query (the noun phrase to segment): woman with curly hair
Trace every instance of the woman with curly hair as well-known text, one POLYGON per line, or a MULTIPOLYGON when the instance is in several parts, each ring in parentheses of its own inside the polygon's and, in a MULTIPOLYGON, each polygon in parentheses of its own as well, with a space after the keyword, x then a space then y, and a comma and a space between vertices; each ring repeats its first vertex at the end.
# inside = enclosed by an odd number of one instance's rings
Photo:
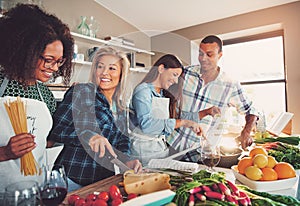
POLYGON ((35 176, 25 176, 20 173, 20 159, 25 153, 32 152, 39 166, 45 163, 44 158, 46 143, 46 138, 52 126, 52 119, 51 115, 56 111, 56 102, 54 96, 45 84, 50 78, 61 76, 66 84, 69 82, 72 70, 71 63, 73 52, 73 47, 74 41, 70 33, 68 26, 55 16, 47 13, 35 5, 27 4, 20 4, 9 10, 0 20, 0 109, 1 116, 0 119, 1 130, 0 139, 0 175, 2 178, 0 185, 0 193, 10 182, 33 178, 35 176), (4 103, 15 99, 17 96, 21 97, 22 101, 26 102, 27 115, 28 133, 19 134, 15 134, 5 110, 4 103))

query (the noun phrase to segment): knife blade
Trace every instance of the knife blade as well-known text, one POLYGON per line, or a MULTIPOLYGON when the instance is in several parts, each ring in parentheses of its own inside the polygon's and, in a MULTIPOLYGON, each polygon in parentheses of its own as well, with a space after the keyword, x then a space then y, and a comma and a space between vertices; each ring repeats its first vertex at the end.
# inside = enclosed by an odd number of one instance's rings
POLYGON ((109 161, 112 163, 118 166, 122 172, 124 172, 132 169, 130 168, 116 157, 110 157, 113 158, 109 161))

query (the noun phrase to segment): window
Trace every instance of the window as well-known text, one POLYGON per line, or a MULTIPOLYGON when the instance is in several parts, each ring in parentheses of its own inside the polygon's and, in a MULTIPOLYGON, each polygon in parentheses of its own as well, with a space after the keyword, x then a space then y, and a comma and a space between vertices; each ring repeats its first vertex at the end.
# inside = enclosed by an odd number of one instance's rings
POLYGON ((271 123, 273 117, 285 111, 286 111, 286 79, 284 61, 284 45, 282 31, 274 32, 255 36, 224 41, 223 56, 219 63, 220 67, 233 78, 239 80, 250 98, 251 98, 259 109, 265 113, 266 117, 267 123, 271 123))

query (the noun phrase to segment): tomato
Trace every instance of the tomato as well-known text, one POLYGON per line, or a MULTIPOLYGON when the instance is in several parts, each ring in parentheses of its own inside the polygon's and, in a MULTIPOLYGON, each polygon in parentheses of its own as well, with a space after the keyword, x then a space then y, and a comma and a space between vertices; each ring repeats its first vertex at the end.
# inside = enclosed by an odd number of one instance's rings
POLYGON ((108 206, 107 202, 102 199, 97 199, 93 202, 93 206, 108 206))
POLYGON ((69 196, 68 199, 68 204, 70 205, 74 205, 76 200, 80 199, 80 196, 76 194, 73 194, 69 196))
POLYGON ((119 188, 115 185, 111 185, 113 186, 110 186, 109 190, 109 194, 112 200, 117 199, 122 199, 122 195, 119 188))
POLYGON ((111 205, 112 206, 118 206, 123 203, 123 200, 119 198, 116 198, 112 200, 111 205))
POLYGON ((97 195, 93 194, 88 194, 85 199, 86 202, 93 201, 97 199, 97 195))
POLYGON ((75 206, 84 206, 86 203, 85 199, 81 198, 77 199, 75 202, 75 206))
POLYGON ((130 193, 129 195, 128 193, 127 200, 129 200, 137 197, 138 195, 133 193, 130 193))
POLYGON ((97 197, 97 199, 101 199, 107 202, 109 199, 109 193, 105 191, 102 191, 102 193, 101 191, 97 197))

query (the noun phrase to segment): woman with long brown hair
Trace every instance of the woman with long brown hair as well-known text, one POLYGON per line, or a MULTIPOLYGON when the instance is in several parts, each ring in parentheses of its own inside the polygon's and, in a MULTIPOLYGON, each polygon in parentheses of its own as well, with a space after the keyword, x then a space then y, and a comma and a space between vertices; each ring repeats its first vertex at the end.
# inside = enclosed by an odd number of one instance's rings
POLYGON ((132 142, 132 155, 134 155, 141 160, 144 165, 148 163, 150 159, 157 158, 163 158, 169 156, 169 149, 164 137, 170 135, 175 128, 184 127, 192 128, 195 133, 201 135, 202 131, 198 123, 189 120, 181 119, 179 115, 181 100, 182 83, 181 76, 183 68, 181 61, 175 56, 171 54, 166 54, 156 61, 148 73, 141 82, 134 90, 130 108, 132 111, 130 119, 130 127, 132 142))

